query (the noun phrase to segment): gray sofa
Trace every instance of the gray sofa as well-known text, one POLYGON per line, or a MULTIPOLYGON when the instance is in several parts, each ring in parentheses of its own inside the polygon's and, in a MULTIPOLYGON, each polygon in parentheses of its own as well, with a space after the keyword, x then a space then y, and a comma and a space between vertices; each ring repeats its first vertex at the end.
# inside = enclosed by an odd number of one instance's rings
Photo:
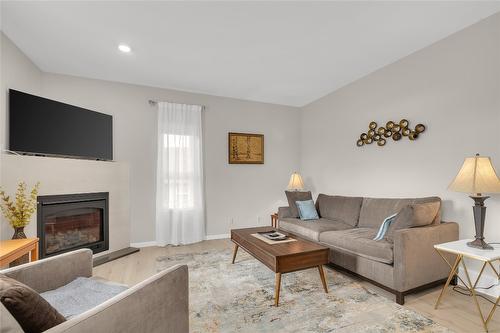
MULTIPOLYGON (((160 272, 120 293, 114 297, 89 310, 88 310, 44 332, 51 333, 67 332, 76 333, 99 332, 113 333, 158 332, 185 333, 189 332, 188 289, 188 269, 186 265, 177 265, 160 272)), ((92 250, 82 249, 1 271, 7 276, 23 283, 40 293, 58 288, 67 284, 78 277, 92 277, 92 250)), ((0 302, 1 332, 23 332, 17 321, 13 318, 5 307, 0 302)))
POLYGON ((458 239, 458 224, 453 222, 441 222, 440 208, 432 223, 426 226, 395 230, 393 239, 373 240, 380 226, 385 218, 399 211, 409 204, 413 204, 440 201, 437 197, 421 198, 393 199, 332 196, 321 194, 317 197, 316 206, 320 219, 311 221, 303 221, 294 216, 290 207, 280 207, 278 214, 279 229, 322 244, 330 248, 330 262, 334 267, 357 275, 395 294, 397 303, 404 304, 404 298, 406 294, 443 283, 449 274, 449 268, 434 250, 433 245, 458 239))

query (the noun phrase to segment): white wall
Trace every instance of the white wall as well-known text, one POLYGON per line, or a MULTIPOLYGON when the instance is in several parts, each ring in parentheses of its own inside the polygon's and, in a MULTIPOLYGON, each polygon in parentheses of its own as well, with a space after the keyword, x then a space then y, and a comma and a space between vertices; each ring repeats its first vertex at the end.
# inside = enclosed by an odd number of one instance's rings
MULTIPOLYGON (((459 222, 460 226, 460 237, 472 237, 474 233, 472 210, 473 201, 465 194, 448 191, 447 187, 458 171, 464 158, 478 153, 490 156, 498 173, 500 168, 500 13, 377 71, 303 108, 302 119, 301 168, 305 181, 315 192, 382 197, 409 197, 439 195, 444 199, 443 220, 459 222), (427 126, 427 131, 414 143, 406 139, 396 142, 389 139, 385 147, 379 147, 375 144, 358 148, 356 142, 360 133, 365 132, 370 121, 376 121, 380 124, 405 117, 414 125, 420 122, 427 126)), ((500 242, 500 194, 487 199, 486 240, 500 242)))
MULTIPOLYGON (((199 94, 186 93, 170 90, 45 73, 40 73, 41 78, 40 91, 30 91, 39 95, 113 115, 114 123, 114 157, 116 161, 127 163, 130 168, 130 191, 131 239, 132 243, 153 241, 155 237, 154 216, 155 212, 156 124, 156 109, 148 105, 148 99, 153 99, 205 105, 204 121, 207 235, 227 234, 230 228, 270 224, 270 214, 276 211, 277 207, 286 202, 283 191, 286 187, 289 175, 299 166, 299 126, 300 110, 296 108, 199 94), (265 165, 228 165, 227 160, 227 135, 229 131, 265 134, 265 165)), ((30 92, 29 81, 14 87, 6 80, 3 91, 11 87, 30 92)), ((9 66, 23 56, 16 48, 16 56, 5 60, 5 66, 9 66)), ((14 47, 8 39, 4 38, 4 44, 14 47)), ((5 103, 2 103, 2 114, 5 114, 5 103)), ((2 131, 7 128, 3 121, 2 131)))

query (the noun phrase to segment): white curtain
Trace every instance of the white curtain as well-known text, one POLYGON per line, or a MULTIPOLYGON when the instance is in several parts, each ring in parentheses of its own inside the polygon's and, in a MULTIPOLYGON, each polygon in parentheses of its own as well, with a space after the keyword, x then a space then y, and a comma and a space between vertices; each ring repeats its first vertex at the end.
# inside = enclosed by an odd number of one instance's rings
POLYGON ((158 141, 157 172, 156 233, 157 243, 161 246, 168 244, 176 245, 193 243, 203 240, 205 235, 204 179, 203 172, 201 106, 162 102, 158 102, 158 141))

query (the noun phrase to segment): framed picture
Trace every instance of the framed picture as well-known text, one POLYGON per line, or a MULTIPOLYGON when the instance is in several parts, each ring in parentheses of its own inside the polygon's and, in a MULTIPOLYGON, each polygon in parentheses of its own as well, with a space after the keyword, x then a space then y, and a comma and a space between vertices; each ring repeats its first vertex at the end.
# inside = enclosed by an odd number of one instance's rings
POLYGON ((229 164, 264 164, 264 135, 260 134, 236 133, 228 133, 228 158, 229 164))

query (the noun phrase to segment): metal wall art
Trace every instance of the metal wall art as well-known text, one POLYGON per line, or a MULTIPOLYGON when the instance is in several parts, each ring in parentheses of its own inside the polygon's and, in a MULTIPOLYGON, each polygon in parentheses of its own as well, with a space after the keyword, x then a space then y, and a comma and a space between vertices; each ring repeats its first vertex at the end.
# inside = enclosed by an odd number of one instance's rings
POLYGON ((422 133, 426 130, 426 126, 422 124, 417 124, 413 130, 409 126, 409 120, 403 119, 398 122, 388 121, 385 125, 385 127, 378 127, 378 124, 374 121, 370 122, 367 132, 361 134, 356 143, 358 147, 376 142, 378 146, 384 146, 386 143, 386 139, 392 138, 394 141, 398 141, 405 137, 412 141, 416 140, 419 136, 422 133))

